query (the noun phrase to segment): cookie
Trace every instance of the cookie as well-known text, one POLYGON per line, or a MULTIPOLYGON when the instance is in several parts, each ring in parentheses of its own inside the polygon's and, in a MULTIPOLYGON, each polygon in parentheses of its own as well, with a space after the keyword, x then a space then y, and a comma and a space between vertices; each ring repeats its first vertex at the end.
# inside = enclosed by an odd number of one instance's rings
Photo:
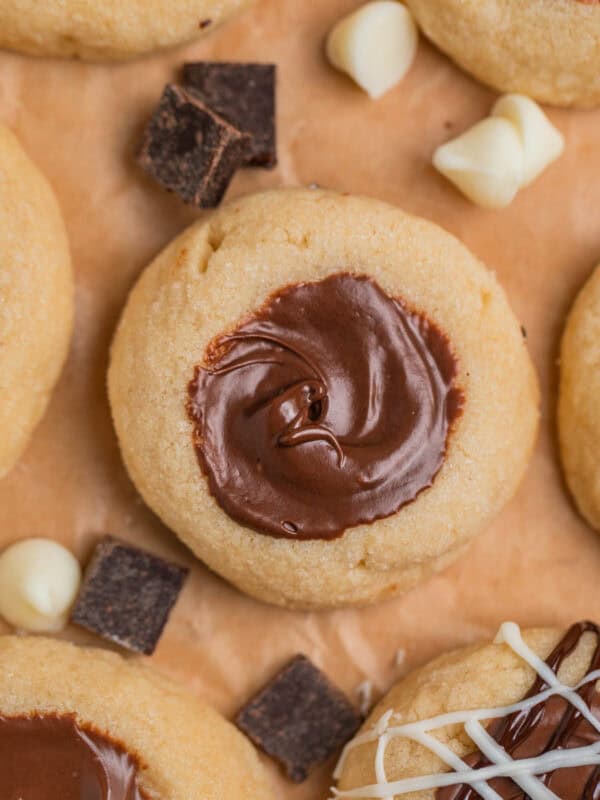
POLYGON ((598 401, 600 394, 600 267, 598 267, 580 292, 569 315, 561 344, 560 373, 560 387, 558 409, 558 424, 560 447, 563 468, 567 483, 581 513, 593 527, 600 530, 600 407, 598 401))
POLYGON ((561 106, 591 107, 600 104, 600 3, 583 0, 553 0, 552 4, 543 0, 412 0, 406 1, 424 33, 442 50, 476 78, 503 92, 515 92, 528 95, 540 101, 561 106))
POLYGON ((72 327, 73 313, 73 284, 69 251, 65 228, 57 202, 46 180, 31 162, 12 133, 0 125, 0 398, 0 478, 8 472, 25 449, 33 430, 43 415, 67 354, 72 327))
POLYGON ((355 739, 346 748, 336 770, 337 788, 332 794, 341 800, 379 798, 418 800, 526 800, 530 797, 569 800, 596 796, 600 786, 600 694, 598 690, 598 670, 600 666, 600 629, 590 622, 574 624, 566 633, 545 629, 532 630, 523 635, 514 623, 504 623, 494 644, 479 645, 444 655, 405 678, 379 703, 355 739))
POLYGON ((269 602, 306 609, 366 603, 405 591, 450 561, 511 497, 527 464, 538 422, 538 388, 521 331, 496 280, 459 242, 435 226, 378 201, 317 190, 283 190, 249 197, 224 207, 190 227, 153 262, 132 291, 113 342, 108 384, 113 417, 128 472, 148 504, 206 564, 246 592, 269 602))
POLYGON ((273 796, 251 744, 215 711, 148 668, 128 662, 115 654, 47 639, 0 636, 0 752, 2 797, 48 798, 47 787, 64 800, 92 797, 102 800, 174 800, 239 798, 266 800, 273 796))
POLYGON ((64 0, 59 3, 40 3, 35 0, 5 0, 0 7, 0 46, 35 55, 46 55, 97 60, 126 58, 189 41, 210 30, 246 5, 250 0, 109 0, 99 3, 94 0, 64 0))

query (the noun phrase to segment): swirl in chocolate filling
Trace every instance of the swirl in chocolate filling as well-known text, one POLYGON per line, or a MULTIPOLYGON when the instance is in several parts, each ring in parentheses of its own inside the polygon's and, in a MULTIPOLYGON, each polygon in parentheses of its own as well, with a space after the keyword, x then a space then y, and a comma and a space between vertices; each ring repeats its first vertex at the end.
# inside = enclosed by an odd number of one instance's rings
POLYGON ((144 800, 145 796, 137 786, 137 762, 117 744, 101 734, 81 727, 72 716, 45 715, 41 716, 0 717, 0 797, 4 800, 144 800))
POLYGON ((456 363, 446 336, 423 315, 409 311, 401 300, 390 298, 370 277, 339 273, 319 281, 289 286, 269 297, 265 304, 230 333, 213 340, 190 385, 188 410, 194 424, 197 455, 213 496, 231 518, 263 534, 300 539, 330 539, 341 535, 347 528, 392 515, 431 485, 444 460, 450 426, 460 413, 464 395, 455 385, 456 363))
MULTIPOLYGON (((567 698, 553 695, 545 701, 492 722, 486 731, 514 761, 535 758, 549 751, 582 747, 600 742, 600 733, 567 698)), ((598 800, 600 796, 600 767, 596 763, 581 766, 561 768, 538 777, 539 781, 562 800, 598 800)), ((592 657, 589 673, 600 669, 600 628, 591 623, 580 623, 572 626, 547 659, 546 664, 557 674, 561 665, 580 643, 585 633, 593 633, 597 638, 597 644, 592 657)), ((529 796, 510 778, 498 778, 489 781, 489 788, 493 790, 504 800, 528 800, 529 796)), ((481 797, 474 788, 463 784, 439 789, 436 793, 436 800, 474 800, 481 797)), ((597 688, 598 681, 585 682, 577 692, 596 719, 600 720, 600 695, 597 688)), ((491 762, 479 753, 466 757, 465 761, 473 770, 488 766, 491 762)), ((539 675, 525 699, 536 695, 549 687, 539 675)))

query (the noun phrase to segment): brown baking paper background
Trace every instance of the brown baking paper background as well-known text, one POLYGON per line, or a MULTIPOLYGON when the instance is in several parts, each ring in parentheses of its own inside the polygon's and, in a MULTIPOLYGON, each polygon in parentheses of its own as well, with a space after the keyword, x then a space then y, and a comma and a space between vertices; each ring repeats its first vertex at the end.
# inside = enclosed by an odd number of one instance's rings
MULTIPOLYGON (((70 236, 76 279, 76 328, 69 360, 48 412, 20 463, 0 484, 0 546, 34 535, 56 538, 85 560, 99 535, 108 532, 192 567, 191 576, 151 662, 229 716, 294 653, 305 652, 354 698, 358 684, 369 678, 379 693, 403 673, 447 649, 493 635, 500 621, 511 618, 525 625, 565 624, 582 617, 600 618, 600 538, 575 514, 560 477, 554 428, 558 346, 565 315, 577 291, 600 258, 600 112, 549 111, 551 118, 566 136, 566 154, 504 211, 485 211, 472 206, 429 166, 434 147, 487 114, 496 95, 464 74, 423 41, 414 67, 401 84, 375 103, 325 63, 322 40, 334 21, 357 5, 356 0, 259 0, 252 8, 191 46, 123 65, 96 65, 0 53, 0 119, 13 127, 58 194, 70 236), (405 597, 369 609, 303 614, 268 607, 243 596, 200 565, 143 504, 125 474, 110 420, 105 385, 109 341, 129 288, 154 254, 199 214, 149 181, 133 159, 145 122, 165 83, 175 78, 184 59, 261 60, 279 64, 278 104, 279 167, 274 171, 244 170, 233 181, 228 197, 269 187, 312 183, 384 199, 447 227, 495 270, 526 330, 543 389, 541 435, 520 493, 458 563, 405 597), (394 664, 398 649, 407 651, 402 666, 394 664)), ((320 800, 326 797, 332 764, 322 767, 302 786, 292 786, 266 758, 281 800, 320 800)), ((100 646, 101 640, 70 628, 64 636, 100 646)))

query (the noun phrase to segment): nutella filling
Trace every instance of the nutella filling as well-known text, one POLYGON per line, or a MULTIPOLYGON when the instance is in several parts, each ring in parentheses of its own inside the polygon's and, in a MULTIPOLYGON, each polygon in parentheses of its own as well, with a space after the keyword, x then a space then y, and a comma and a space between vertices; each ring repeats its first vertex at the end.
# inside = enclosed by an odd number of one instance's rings
POLYGON ((137 785, 137 762, 119 746, 103 735, 80 727, 72 716, 45 715, 28 717, 0 717, 0 797, 4 800, 100 800, 145 800, 137 785))
POLYGON ((231 332, 211 342, 189 388, 188 410, 195 427, 194 439, 199 462, 214 498, 232 519, 261 533, 295 539, 330 539, 340 536, 347 528, 390 516, 430 487, 444 460, 450 426, 460 413, 464 395, 455 385, 457 365, 446 336, 423 315, 410 311, 401 300, 389 298, 374 280, 341 272, 320 281, 289 286, 271 296, 262 307, 231 332))
MULTIPOLYGON (((487 728, 487 732, 513 760, 533 759, 551 750, 565 750, 600 743, 600 733, 568 699, 554 695, 546 701, 496 720, 487 728)), ((562 800, 597 800, 600 796, 600 766, 594 763, 561 768, 538 777, 541 783, 562 800)), ((557 674, 562 663, 578 646, 584 634, 593 633, 598 639, 588 672, 592 673, 600 668, 600 629, 592 623, 580 623, 571 627, 545 662, 557 674)), ((512 779, 503 777, 488 781, 489 788, 494 791, 504 800, 527 800, 529 796, 512 779)), ((436 800, 475 800, 480 796, 474 788, 463 784, 437 789, 436 800)), ((577 692, 596 719, 600 719, 600 697, 596 680, 585 683, 577 692)), ((470 767, 476 769, 487 767, 491 763, 479 752, 464 759, 470 767)), ((538 677, 525 699, 537 695, 548 686, 542 677, 538 677)))

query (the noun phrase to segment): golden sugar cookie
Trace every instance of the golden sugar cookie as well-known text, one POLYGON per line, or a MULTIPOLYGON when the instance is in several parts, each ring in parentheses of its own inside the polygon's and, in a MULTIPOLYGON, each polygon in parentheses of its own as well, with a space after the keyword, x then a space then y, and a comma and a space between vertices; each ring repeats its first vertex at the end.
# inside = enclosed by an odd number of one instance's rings
POLYGON ((522 633, 514 623, 504 623, 494 644, 476 645, 440 657, 399 682, 375 708, 353 741, 346 748, 336 770, 338 800, 385 798, 396 800, 471 800, 482 797, 506 800, 553 797, 569 800, 595 796, 600 788, 600 733, 598 675, 600 664, 600 628, 586 622, 574 625, 565 633, 540 629, 522 633))
POLYGON ((2 797, 32 800, 96 798, 100 800, 223 800, 227 798, 267 800, 273 796, 255 752, 249 742, 217 712, 146 667, 127 662, 118 655, 102 650, 86 649, 50 639, 1 636, 0 641, 0 786, 2 797))
POLYGON ((561 456, 566 480, 581 513, 594 528, 600 529, 600 292, 600 266, 595 271, 579 294, 569 315, 562 341, 560 365, 560 388, 558 410, 558 422, 561 456))
POLYGON ((46 180, 28 158, 14 136, 6 127, 0 127, 0 477, 7 473, 25 449, 33 430, 43 415, 67 354, 72 327, 73 313, 73 284, 69 251, 65 228, 57 202, 46 180))
POLYGON ((132 291, 114 340, 109 375, 110 403, 124 459, 132 478, 148 504, 207 565, 249 594, 285 606, 315 608, 368 603, 406 590, 450 561, 513 495, 527 463, 537 429, 539 389, 518 323, 494 277, 457 240, 435 226, 378 201, 317 190, 285 190, 251 196, 228 205, 189 228, 150 265, 132 291))
POLYGON ((504 0, 406 0, 424 34, 462 67, 478 79, 503 92, 515 92, 528 95, 540 101, 556 105, 590 107, 600 104, 600 3, 593 0, 504 0))
POLYGON ((92 59, 121 59, 186 42, 211 29, 247 4, 250 0, 104 0, 100 2, 92 0, 50 0, 41 3, 36 0, 3 0, 0 4, 0 46, 35 55, 46 55, 92 59))

